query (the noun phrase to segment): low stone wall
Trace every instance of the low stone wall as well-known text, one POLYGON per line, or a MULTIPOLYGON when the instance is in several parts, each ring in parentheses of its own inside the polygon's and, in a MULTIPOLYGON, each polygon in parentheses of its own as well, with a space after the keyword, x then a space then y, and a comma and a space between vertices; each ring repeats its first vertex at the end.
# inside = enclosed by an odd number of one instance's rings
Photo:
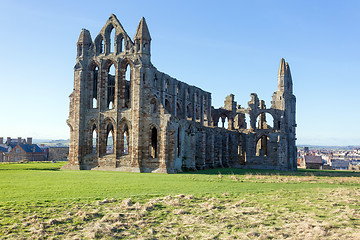
POLYGON ((69 147, 49 147, 49 153, 48 160, 51 161, 67 161, 67 159, 69 152, 69 147))

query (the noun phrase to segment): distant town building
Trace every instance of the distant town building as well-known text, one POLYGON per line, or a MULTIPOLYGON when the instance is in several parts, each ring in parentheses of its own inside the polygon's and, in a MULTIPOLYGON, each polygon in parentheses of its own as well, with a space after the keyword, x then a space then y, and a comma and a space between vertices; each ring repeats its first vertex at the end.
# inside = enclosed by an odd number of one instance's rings
POLYGON ((331 159, 331 165, 333 169, 338 170, 348 170, 349 166, 349 164, 350 162, 345 160, 337 159, 331 159))
POLYGON ((47 160, 48 160, 49 154, 49 147, 48 147, 44 144, 40 144, 40 148, 45 154, 47 160))
POLYGON ((320 156, 324 163, 321 169, 332 170, 350 170, 354 171, 360 168, 360 148, 353 146, 338 147, 312 147, 312 149, 308 149, 307 147, 299 147, 298 152, 298 166, 304 168, 305 168, 304 156, 320 156))
POLYGON ((348 170, 356 171, 360 171, 360 162, 355 162, 353 161, 349 163, 348 170))
POLYGON ((0 162, 3 162, 5 157, 5 153, 7 152, 7 149, 3 147, 0 147, 0 162))
POLYGON ((304 147, 304 151, 306 153, 304 154, 309 153, 309 147, 304 147))
POLYGON ((319 156, 305 155, 303 158, 303 163, 301 165, 307 169, 322 169, 323 167, 323 160, 321 156, 319 156))
POLYGON ((28 137, 27 139, 23 139, 20 137, 16 139, 11 139, 13 138, 8 137, 4 145, 3 138, 0 138, 0 146, 1 162, 11 162, 34 161, 46 161, 47 159, 46 153, 37 145, 32 143, 32 138, 28 137))

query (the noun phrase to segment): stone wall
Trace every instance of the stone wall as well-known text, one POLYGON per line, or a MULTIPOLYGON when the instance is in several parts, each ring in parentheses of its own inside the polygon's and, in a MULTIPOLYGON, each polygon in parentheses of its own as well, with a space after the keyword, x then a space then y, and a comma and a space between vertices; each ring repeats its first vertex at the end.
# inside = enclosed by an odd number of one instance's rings
POLYGON ((11 152, 7 154, 7 158, 6 161, 9 162, 20 162, 37 161, 46 161, 46 158, 45 153, 29 153, 21 151, 20 152, 12 151, 11 152))
POLYGON ((49 147, 49 150, 48 161, 66 161, 68 157, 69 151, 69 147, 49 147))

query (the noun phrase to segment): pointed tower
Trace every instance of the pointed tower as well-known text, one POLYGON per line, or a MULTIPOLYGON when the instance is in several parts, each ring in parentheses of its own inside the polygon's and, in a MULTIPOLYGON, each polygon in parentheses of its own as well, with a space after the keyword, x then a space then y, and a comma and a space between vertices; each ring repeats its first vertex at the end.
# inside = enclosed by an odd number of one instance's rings
POLYGON ((287 92, 292 93, 292 81, 289 64, 287 62, 286 63, 284 58, 281 59, 279 70, 278 73, 278 91, 287 92))
POLYGON ((293 92, 293 86, 291 74, 289 65, 286 61, 285 66, 285 90, 290 94, 294 93, 293 92))
POLYGON ((278 74, 278 91, 284 91, 285 77, 285 60, 283 57, 280 62, 280 64, 278 74))
POLYGON ((87 110, 88 106, 86 99, 87 93, 86 78, 87 74, 88 62, 91 57, 91 53, 92 41, 91 36, 89 31, 85 29, 82 29, 77 44, 77 51, 76 64, 74 68, 74 87, 73 92, 69 95, 70 101, 70 106, 69 117, 67 123, 70 128, 70 139, 68 161, 69 164, 63 168, 76 169, 81 169, 82 158, 81 157, 87 147, 84 143, 84 134, 82 134, 84 131, 84 116, 87 110))
POLYGON ((85 29, 82 29, 77 44, 77 58, 81 58, 82 59, 87 56, 88 56, 88 53, 92 44, 92 41, 91 36, 89 31, 85 29))
POLYGON ((295 96, 293 94, 293 86, 291 74, 289 65, 287 62, 286 63, 284 58, 281 59, 279 70, 278 73, 278 90, 273 94, 272 108, 280 109, 281 110, 285 110, 286 106, 285 105, 285 99, 294 98, 295 100, 295 96))
POLYGON ((272 99, 272 104, 271 108, 279 110, 278 127, 282 135, 280 139, 279 146, 279 164, 283 165, 285 169, 292 170, 296 170, 297 166, 297 150, 295 142, 296 138, 296 99, 293 93, 293 86, 291 74, 289 65, 282 57, 280 64, 278 75, 278 90, 273 94, 272 99))
POLYGON ((144 17, 142 17, 137 28, 137 30, 134 39, 135 44, 136 48, 136 53, 137 53, 147 56, 150 60, 150 46, 151 38, 146 22, 144 17))

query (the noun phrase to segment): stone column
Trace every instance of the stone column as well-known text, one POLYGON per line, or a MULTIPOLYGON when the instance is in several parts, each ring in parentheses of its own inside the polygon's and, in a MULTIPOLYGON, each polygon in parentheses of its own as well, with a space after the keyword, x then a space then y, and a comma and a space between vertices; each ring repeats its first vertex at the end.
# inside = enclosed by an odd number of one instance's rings
POLYGON ((234 130, 234 119, 233 118, 229 118, 228 121, 228 130, 234 130))

